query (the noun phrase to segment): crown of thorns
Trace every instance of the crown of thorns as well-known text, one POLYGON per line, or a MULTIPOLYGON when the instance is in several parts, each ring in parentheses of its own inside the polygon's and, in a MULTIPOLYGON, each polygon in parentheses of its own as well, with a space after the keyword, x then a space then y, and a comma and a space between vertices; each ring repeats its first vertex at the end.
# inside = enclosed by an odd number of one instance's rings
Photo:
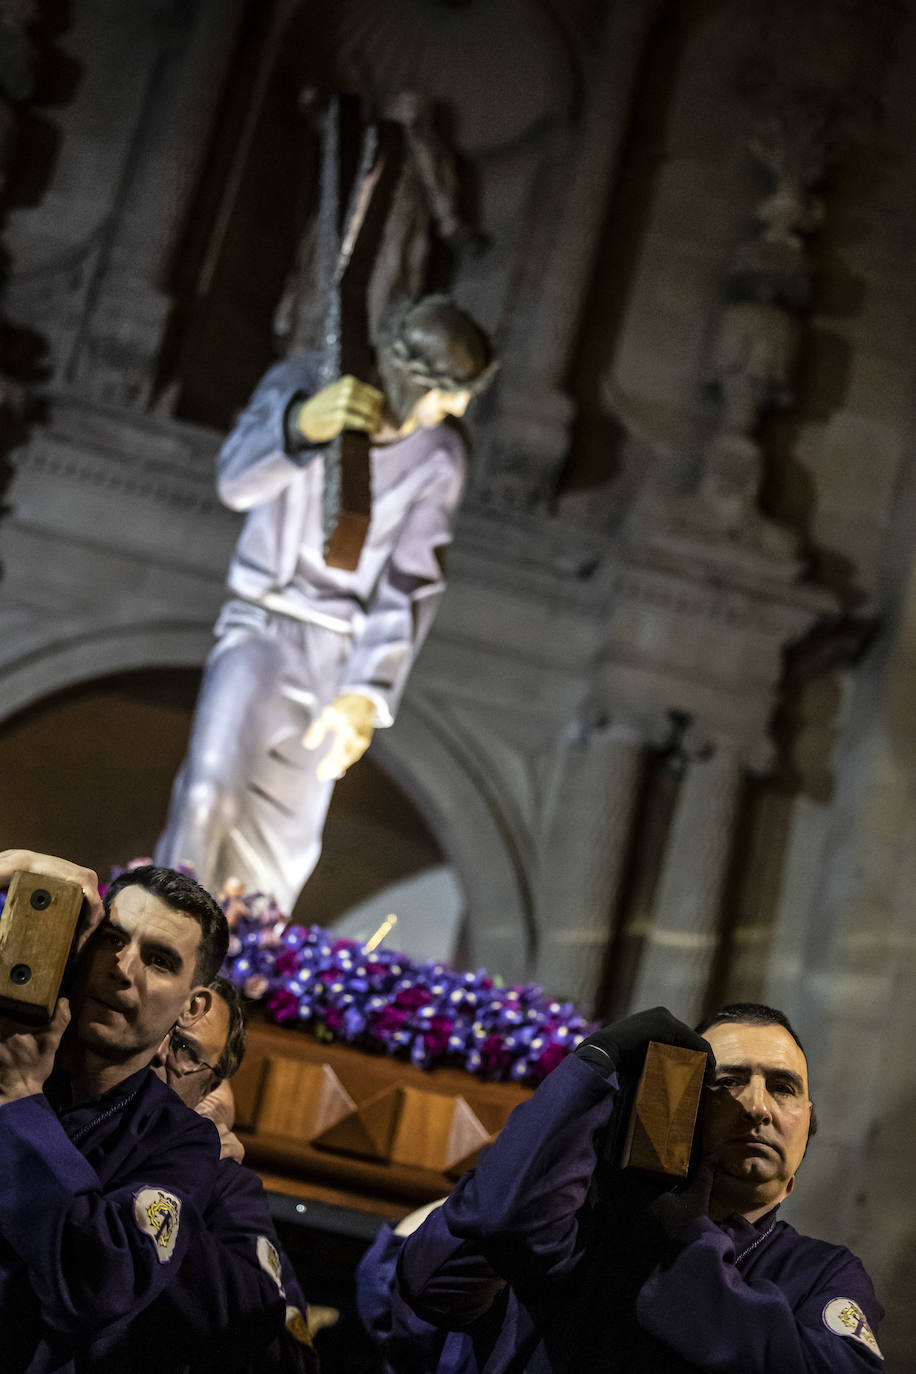
MULTIPOLYGON (((473 396, 480 394, 489 385, 499 368, 499 359, 493 358, 481 371, 471 378, 461 377, 446 369, 438 369, 413 348, 406 334, 407 323, 417 304, 413 301, 402 307, 392 318, 379 339, 379 350, 384 351, 391 366, 414 386, 425 391, 437 389, 447 392, 468 392, 473 396)), ((457 308, 450 297, 443 295, 424 297, 424 304, 436 303, 457 308)))

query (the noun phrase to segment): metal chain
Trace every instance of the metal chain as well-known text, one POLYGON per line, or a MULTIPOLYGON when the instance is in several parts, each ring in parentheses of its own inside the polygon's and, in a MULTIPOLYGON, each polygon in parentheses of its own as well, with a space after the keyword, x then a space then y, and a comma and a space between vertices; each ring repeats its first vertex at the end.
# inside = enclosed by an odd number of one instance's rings
POLYGON ((101 1123, 124 1109, 137 1095, 140 1091, 139 1086, 129 1095, 75 1130, 70 1136, 71 1143, 75 1143, 101 1123))
POLYGON ((772 1231, 776 1223, 777 1218, 774 1216, 766 1230, 759 1235, 751 1244, 736 1257, 735 1264, 736 1266, 749 1254, 758 1246, 763 1242, 772 1231))

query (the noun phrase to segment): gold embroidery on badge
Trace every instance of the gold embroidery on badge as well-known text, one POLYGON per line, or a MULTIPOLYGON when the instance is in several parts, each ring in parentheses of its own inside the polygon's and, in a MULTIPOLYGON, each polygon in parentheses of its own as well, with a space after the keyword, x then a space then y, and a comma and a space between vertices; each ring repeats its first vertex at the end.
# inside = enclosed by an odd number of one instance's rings
POLYGON ((866 1318, 858 1304, 848 1298, 837 1298, 830 1301, 823 1310, 823 1320, 828 1329, 841 1336, 849 1336, 863 1344, 882 1360, 883 1356, 866 1318))
POLYGON ((287 1306, 285 1327, 290 1336, 301 1344, 311 1347, 313 1343, 311 1333, 307 1322, 301 1311, 293 1306, 287 1306))
POLYGON ((158 1260, 163 1264, 171 1259, 177 1240, 180 1222, 180 1200, 169 1192, 153 1188, 140 1189, 134 1198, 134 1216, 139 1228, 154 1241, 158 1260))
POLYGON ((285 1297, 285 1291, 282 1281, 282 1271, 280 1258, 276 1248, 266 1235, 260 1235, 257 1240, 256 1250, 258 1259, 261 1266, 270 1276, 276 1284, 281 1296, 285 1297))
POLYGON ((147 1215, 156 1237, 156 1243, 164 1248, 168 1246, 174 1229, 178 1222, 178 1214, 174 1200, 167 1196, 161 1194, 147 1209, 147 1215))

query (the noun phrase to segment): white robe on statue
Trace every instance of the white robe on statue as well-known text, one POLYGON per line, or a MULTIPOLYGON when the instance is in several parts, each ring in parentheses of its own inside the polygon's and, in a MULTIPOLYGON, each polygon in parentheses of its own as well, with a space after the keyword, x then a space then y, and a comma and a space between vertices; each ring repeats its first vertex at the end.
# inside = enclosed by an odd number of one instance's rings
POLYGON ((447 423, 371 449, 372 520, 356 571, 329 568, 323 561, 322 499, 324 475, 322 446, 286 447, 286 416, 292 401, 306 399, 318 387, 314 361, 305 357, 276 365, 262 380, 218 456, 218 489, 224 505, 249 512, 227 576, 232 596, 216 624, 217 642, 206 663, 187 755, 174 786, 168 820, 154 857, 161 864, 191 863, 203 884, 215 892, 228 877, 240 878, 246 888, 271 893, 288 913, 317 861, 333 783, 319 782, 314 774, 322 752, 307 751, 300 742, 314 717, 341 692, 361 692, 374 701, 377 727, 391 725, 416 653, 433 621, 444 586, 439 553, 450 542, 467 463, 460 434, 447 423))

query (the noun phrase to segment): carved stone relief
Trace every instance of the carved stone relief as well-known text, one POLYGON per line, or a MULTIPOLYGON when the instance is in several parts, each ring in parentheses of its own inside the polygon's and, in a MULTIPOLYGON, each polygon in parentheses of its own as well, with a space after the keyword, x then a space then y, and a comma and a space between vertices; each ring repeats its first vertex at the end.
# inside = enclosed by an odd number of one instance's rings
MULTIPOLYGON (((572 183, 567 238, 543 287, 543 310, 520 294, 512 319, 519 336, 532 326, 509 384, 530 395, 508 427, 491 414, 494 450, 483 452, 478 486, 466 506, 450 561, 448 597, 410 685, 408 722, 381 747, 444 820, 441 835, 468 887, 474 947, 519 977, 534 966, 561 969, 568 990, 591 996, 595 947, 607 934, 636 822, 634 791, 647 751, 660 748, 675 716, 715 748, 695 748, 675 830, 691 836, 715 802, 734 825, 737 788, 701 783, 770 767, 770 728, 784 649, 835 608, 830 597, 793 584, 797 566, 782 546, 748 537, 748 512, 756 509, 761 419, 788 396, 797 299, 785 299, 804 276, 810 181, 778 128, 766 146, 782 169, 735 264, 746 290, 730 278, 716 371, 722 396, 721 423, 690 511, 708 502, 708 524, 656 525, 631 543, 545 517, 537 505, 550 493, 565 452, 572 409, 561 387, 602 208, 591 179, 609 187, 640 55, 661 7, 622 4, 590 69, 596 84, 579 163, 560 169, 577 91, 567 38, 537 26, 532 31, 548 69, 566 74, 550 97, 552 134, 546 135, 543 82, 522 87, 529 104, 521 125, 496 124, 490 138, 519 135, 524 152, 511 196, 529 194, 549 162, 552 206, 572 183), (587 875, 588 898, 579 909, 545 855, 558 847, 577 853, 568 874, 587 875), (481 498, 488 492, 515 503, 510 513, 481 498), (482 872, 475 871, 475 853, 488 856, 482 872)), ((25 654, 43 663, 43 689, 69 660, 59 647, 69 613, 88 645, 104 639, 134 656, 143 637, 173 658, 205 644, 235 525, 213 497, 209 466, 218 435, 144 412, 155 350, 140 357, 122 330, 160 339, 169 253, 189 185, 159 221, 148 249, 136 244, 139 208, 153 203, 178 115, 190 100, 191 65, 173 70, 172 96, 147 128, 151 157, 121 185, 129 211, 110 230, 111 277, 98 266, 101 242, 84 249, 99 290, 67 355, 87 368, 83 396, 53 396, 48 423, 18 458, 15 522, 4 530, 9 615, 29 595, 41 610, 25 654), (41 563, 50 535, 59 543, 53 567, 41 563), (118 526, 97 538, 115 508, 118 526)), ((542 259, 523 235, 499 247, 499 290, 509 292, 520 258, 532 253, 522 277, 531 289, 542 259)), ((472 151, 493 176, 507 150, 480 144, 457 123, 454 147, 472 151)), ((22 644, 0 664, 17 704, 28 699, 22 644)), ((478 6, 422 7, 437 25, 471 21, 478 6)), ((716 905, 722 872, 710 888, 697 886, 691 911, 716 905)), ((377 76, 389 92, 400 89, 381 52, 377 76)), ((672 889, 660 904, 659 930, 677 906, 672 889)), ((457 72, 450 69, 431 93, 448 96, 457 72)), ((710 968, 700 959, 690 985, 699 990, 710 968)), ((346 33, 377 44, 379 33, 355 26, 346 33)), ((294 6, 277 6, 276 24, 292 21, 294 6)), ((452 203, 438 206, 444 233, 452 203)), ((273 70, 266 39, 263 71, 273 70)), ((503 121, 522 119, 514 105, 503 121)))
MULTIPOLYGON (((465 251, 483 251, 483 237, 464 216, 459 193, 461 174, 458 159, 436 127, 433 102, 410 91, 365 102, 365 120, 393 122, 404 130, 405 164, 396 186, 370 281, 368 311, 370 334, 375 338, 387 312, 398 304, 419 298, 428 287, 445 285, 444 281, 430 281, 430 264, 438 246, 447 248, 455 264, 465 251)), ((327 286, 331 270, 319 249, 321 208, 317 200, 298 242, 294 264, 274 316, 274 333, 283 352, 293 354, 323 348, 327 286)), ((321 139, 324 108, 318 90, 304 88, 300 102, 316 140, 321 139)), ((322 161, 328 150, 322 146, 322 161)))
POLYGON ((49 346, 52 377, 57 385, 74 385, 106 404, 144 410, 152 396, 159 352, 172 304, 169 275, 205 150, 222 77, 243 0, 194 0, 111 8, 110 0, 79 8, 67 41, 91 52, 95 62, 80 65, 72 105, 59 117, 61 153, 42 204, 17 212, 13 229, 14 259, 9 302, 18 317, 39 321, 49 346), (100 158, 100 140, 110 156, 100 158))
POLYGON ((748 149, 769 173, 773 184, 754 210, 754 229, 737 247, 721 281, 724 298, 712 350, 709 379, 719 404, 719 420, 702 451, 697 485, 691 493, 661 500, 642 527, 653 543, 688 553, 691 547, 728 558, 724 547, 731 543, 738 558, 764 568, 768 562, 777 577, 798 575, 797 540, 758 510, 764 452, 761 432, 769 415, 792 404, 794 370, 802 333, 803 314, 811 298, 811 264, 806 251, 806 238, 823 222, 824 204, 813 192, 828 169, 829 147, 827 113, 822 106, 800 99, 759 120, 748 149))

